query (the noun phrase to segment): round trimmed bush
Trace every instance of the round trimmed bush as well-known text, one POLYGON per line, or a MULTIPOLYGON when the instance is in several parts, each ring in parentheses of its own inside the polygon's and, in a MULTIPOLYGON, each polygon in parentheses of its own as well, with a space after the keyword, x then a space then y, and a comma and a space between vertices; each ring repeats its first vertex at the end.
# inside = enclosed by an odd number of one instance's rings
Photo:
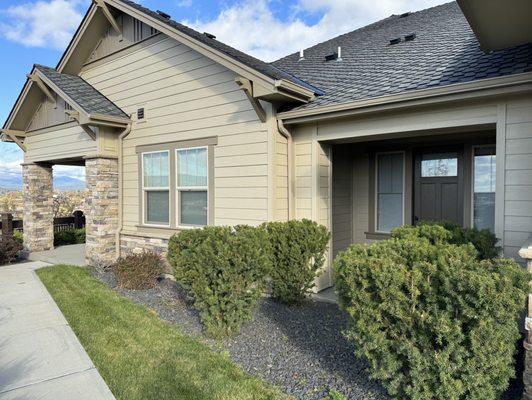
POLYGON ((247 226, 225 227, 210 226, 202 229, 185 230, 175 235, 170 239, 168 251, 168 260, 173 269, 176 280, 194 297, 194 306, 198 310, 206 333, 211 336, 216 337, 238 334, 243 323, 252 319, 253 310, 265 286, 266 277, 270 269, 268 240, 264 229, 247 226))
POLYGON ((314 286, 315 280, 325 260, 325 256, 330 238, 330 234, 326 228, 313 221, 305 220, 291 220, 287 222, 272 222, 264 224, 271 246, 272 270, 270 274, 272 293, 273 297, 287 304, 296 304, 302 302, 310 289, 314 286))
POLYGON ((519 338, 518 317, 523 308, 530 278, 527 272, 512 260, 499 258, 479 261, 478 253, 472 244, 458 245, 450 243, 453 234, 440 226, 422 225, 417 227, 402 227, 393 232, 391 239, 368 245, 354 245, 339 255, 335 261, 337 288, 341 306, 350 316, 350 324, 344 335, 355 345, 355 352, 369 360, 372 377, 381 381, 392 396, 402 399, 430 400, 441 399, 496 400, 502 394, 514 372, 513 363, 516 343, 519 338))
POLYGON ((149 251, 145 251, 141 253, 129 255, 118 260, 112 267, 113 272, 117 278, 119 286, 126 289, 140 290, 144 290, 152 288, 156 286, 158 278, 163 274, 164 270, 163 260, 157 253, 149 251))
POLYGON ((446 229, 450 234, 449 242, 456 245, 471 243, 477 251, 479 259, 489 259, 497 257, 501 254, 502 248, 497 245, 498 241, 497 237, 488 229, 479 230, 475 228, 464 228, 454 222, 446 221, 422 221, 419 225, 439 225, 446 229))

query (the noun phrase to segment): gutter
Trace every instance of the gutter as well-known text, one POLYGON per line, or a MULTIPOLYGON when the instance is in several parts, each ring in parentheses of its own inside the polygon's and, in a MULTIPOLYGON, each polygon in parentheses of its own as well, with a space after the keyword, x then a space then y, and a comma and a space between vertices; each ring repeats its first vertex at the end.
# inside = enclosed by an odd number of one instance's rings
POLYGON ((278 130, 287 140, 287 164, 288 186, 288 220, 292 219, 294 215, 294 205, 293 182, 293 172, 294 168, 292 163, 293 159, 292 153, 293 141, 291 133, 285 128, 283 121, 279 119, 277 122, 278 130))
POLYGON ((116 251, 117 259, 121 257, 121 253, 120 238, 122 232, 123 224, 123 214, 122 210, 123 198, 123 176, 122 172, 123 168, 123 159, 122 155, 123 151, 123 141, 131 132, 133 124, 129 123, 124 131, 119 135, 118 140, 118 228, 115 236, 116 246, 116 251))
MULTIPOLYGON (((278 114, 278 119, 282 119, 285 124, 311 121, 368 112, 381 107, 395 108, 404 107, 403 103, 417 101, 419 105, 428 104, 431 102, 444 101, 448 101, 448 99, 438 99, 444 96, 460 96, 458 100, 468 97, 478 97, 484 95, 478 91, 509 89, 514 88, 514 92, 521 91, 532 90, 532 72, 528 72, 504 77, 491 78, 465 83, 459 83, 436 88, 424 89, 390 95, 376 97, 347 103, 330 105, 316 108, 289 111, 278 114), (523 89, 522 85, 526 85, 523 89)), ((486 93, 485 96, 499 94, 497 93, 486 93)))

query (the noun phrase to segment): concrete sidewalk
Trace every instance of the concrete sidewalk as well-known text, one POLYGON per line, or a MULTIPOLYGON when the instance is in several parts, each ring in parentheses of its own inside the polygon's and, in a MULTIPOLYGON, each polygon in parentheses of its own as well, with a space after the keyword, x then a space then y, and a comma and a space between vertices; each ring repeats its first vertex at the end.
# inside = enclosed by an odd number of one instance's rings
POLYGON ((114 397, 103 380, 55 303, 35 273, 35 269, 50 265, 42 262, 30 262, 8 266, 0 266, 0 400, 28 400, 32 399, 47 400, 112 400, 114 397))
POLYGON ((86 266, 85 255, 85 244, 77 244, 75 245, 70 245, 60 246, 48 251, 37 252, 29 254, 28 259, 31 261, 40 261, 52 264, 64 264, 80 266, 86 266))

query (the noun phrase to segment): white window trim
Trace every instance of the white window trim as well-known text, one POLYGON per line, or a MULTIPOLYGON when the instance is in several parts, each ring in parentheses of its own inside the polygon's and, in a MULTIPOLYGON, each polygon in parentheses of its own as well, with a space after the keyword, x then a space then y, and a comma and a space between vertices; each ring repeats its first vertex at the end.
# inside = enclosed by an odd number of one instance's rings
MULTIPOLYGON (((471 148, 471 189, 470 194, 471 192, 470 199, 470 224, 471 228, 475 228, 474 219, 475 218, 474 211, 474 206, 475 184, 475 149, 490 147, 495 148, 495 156, 497 156, 496 150, 496 145, 494 142, 493 144, 473 145, 471 148)), ((495 194, 497 190, 497 183, 496 181, 495 194)), ((495 175, 497 178, 497 169, 495 175)), ((495 207, 497 208, 497 204, 495 207)))
POLYGON ((186 147, 175 149, 175 171, 176 193, 175 202, 176 200, 175 209, 176 227, 179 229, 193 229, 202 228, 209 225, 210 200, 209 191, 209 146, 197 146, 195 147, 186 147), (179 158, 178 154, 180 151, 191 150, 195 150, 197 149, 205 149, 207 157, 206 179, 207 183, 205 186, 179 186, 179 158), (207 194, 207 221, 206 225, 181 224, 181 216, 180 193, 181 191, 196 192, 205 191, 207 194))
POLYGON ((172 201, 171 197, 170 184, 170 150, 162 150, 158 151, 145 152, 141 153, 141 172, 142 188, 142 197, 141 201, 142 203, 142 207, 143 225, 150 227, 162 227, 166 228, 170 227, 170 218, 167 224, 162 224, 152 223, 147 220, 147 203, 146 205, 147 192, 167 191, 169 195, 169 204, 168 215, 170 216, 170 202, 172 201), (168 165, 169 181, 168 187, 155 187, 145 188, 144 181, 144 156, 148 154, 160 154, 163 153, 168 153, 168 165))
POLYGON ((406 151, 388 151, 386 152, 375 152, 375 180, 374 185, 375 189, 374 198, 374 219, 375 223, 374 230, 375 233, 390 234, 392 231, 383 231, 378 229, 379 224, 378 215, 378 206, 379 208, 378 197, 379 191, 378 186, 379 164, 379 155, 402 154, 403 161, 402 194, 402 221, 401 226, 405 226, 405 197, 406 175, 405 171, 406 167, 406 151))

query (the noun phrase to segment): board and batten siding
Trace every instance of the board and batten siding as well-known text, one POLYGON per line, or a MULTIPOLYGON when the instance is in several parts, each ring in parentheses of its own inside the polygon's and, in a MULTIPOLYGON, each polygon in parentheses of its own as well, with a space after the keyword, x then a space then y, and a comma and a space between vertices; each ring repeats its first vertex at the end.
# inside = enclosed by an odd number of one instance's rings
POLYGON ((29 123, 26 129, 28 131, 34 131, 49 127, 74 121, 74 119, 68 116, 65 112, 66 109, 71 109, 63 99, 62 99, 55 94, 56 100, 55 104, 46 98, 43 101, 39 106, 29 123))
POLYGON ((123 233, 136 233, 139 222, 139 166, 135 147, 218 136, 218 144, 214 149, 214 224, 219 225, 250 224, 256 225, 269 220, 268 195, 268 129, 265 123, 261 123, 246 96, 237 86, 233 72, 172 39, 167 38, 147 46, 143 46, 122 56, 118 53, 105 62, 101 61, 84 70, 81 76, 126 112, 133 114, 141 107, 145 109, 145 121, 134 121, 132 130, 123 143, 123 233))
POLYGON ((78 126, 77 123, 69 123, 29 132, 24 144, 28 147, 24 157, 25 162, 41 162, 64 159, 81 158, 89 154, 97 153, 97 142, 92 140, 83 129, 78 126))
POLYGON ((288 220, 289 211, 288 208, 289 183, 288 172, 288 139, 279 133, 275 134, 275 147, 274 156, 275 164, 274 183, 275 189, 274 194, 275 198, 274 213, 274 221, 284 221, 288 220))
POLYGON ((353 241, 353 162, 352 157, 347 153, 335 150, 333 152, 334 167, 332 179, 332 211, 333 259, 341 251, 345 250, 353 241))
POLYGON ((519 259, 518 252, 532 231, 532 98, 509 101, 502 106, 502 115, 505 120, 505 173, 504 177, 505 185, 504 199, 505 203, 504 212, 504 240, 505 254, 519 259))

